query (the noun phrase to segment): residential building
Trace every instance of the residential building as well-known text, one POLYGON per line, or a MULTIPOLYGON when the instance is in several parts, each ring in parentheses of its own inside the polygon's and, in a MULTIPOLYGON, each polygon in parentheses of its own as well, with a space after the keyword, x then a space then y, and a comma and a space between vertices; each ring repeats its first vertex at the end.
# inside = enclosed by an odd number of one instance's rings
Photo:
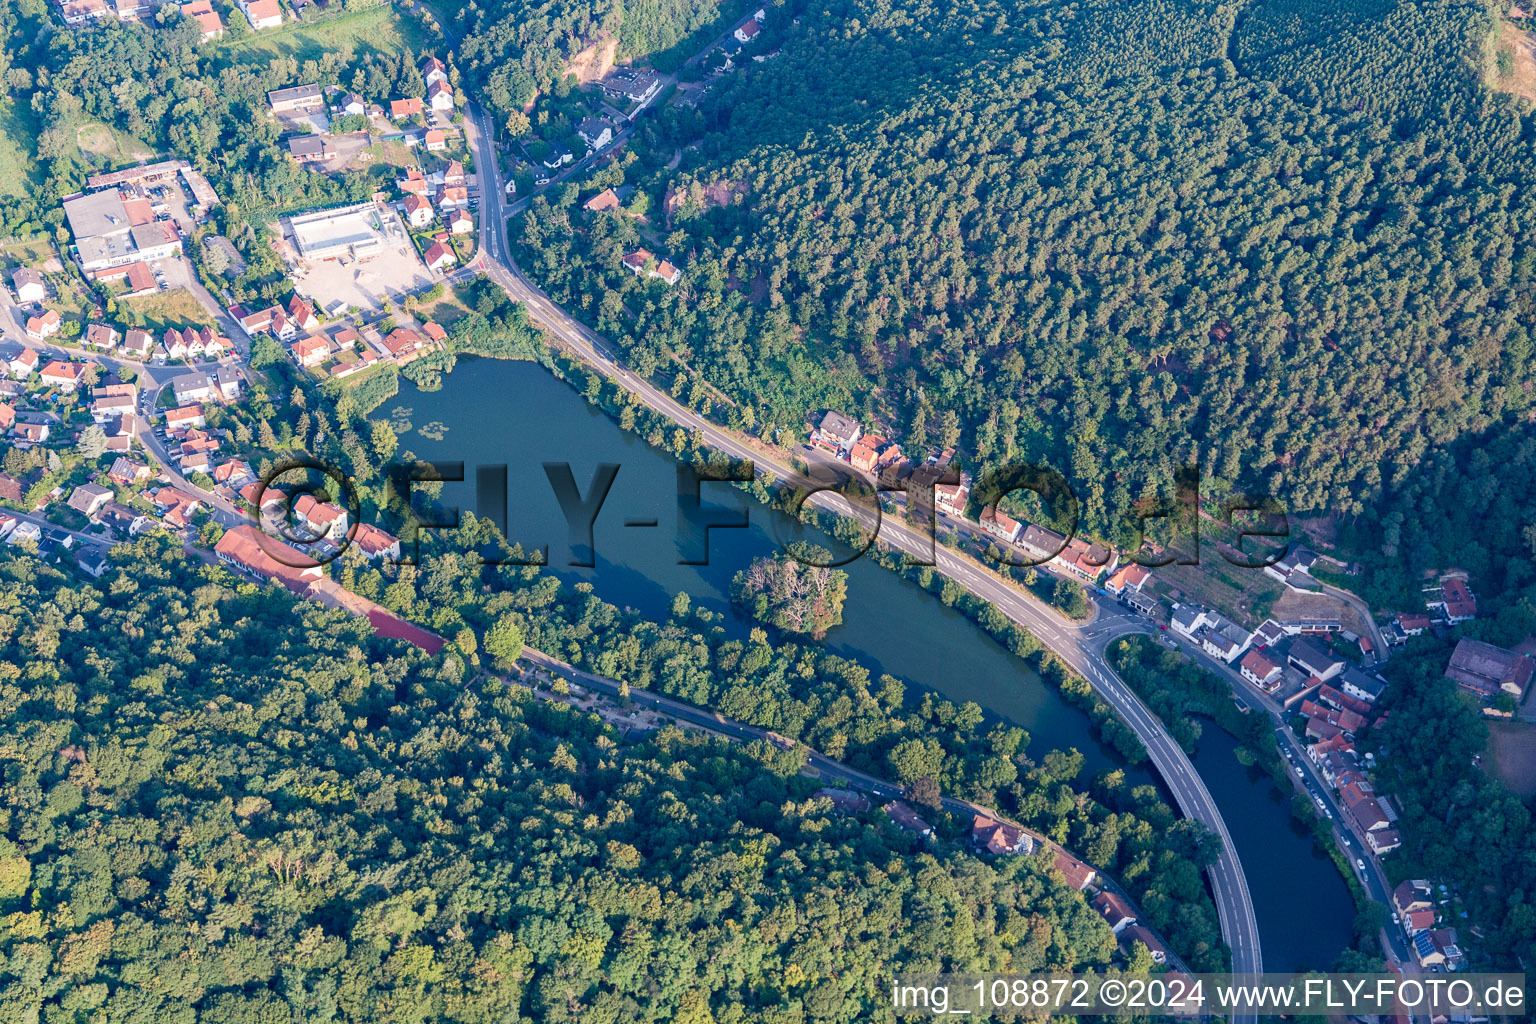
POLYGON ((1170 622, 1170 626, 1175 632, 1188 638, 1193 639, 1198 631, 1214 622, 1207 612, 1192 605, 1180 604, 1174 607, 1170 622))
POLYGON ((445 132, 440 129, 433 128, 426 131, 424 138, 425 149, 429 152, 441 152, 447 148, 447 137, 445 132))
POLYGON ((184 530, 191 526, 193 518, 202 508, 202 502, 193 496, 169 487, 162 487, 149 496, 151 502, 160 510, 163 521, 173 530, 184 530))
POLYGON ((404 193, 425 197, 429 189, 429 184, 420 170, 415 168, 410 168, 403 179, 397 179, 396 186, 404 193))
POLYGON ((117 485, 125 487, 132 487, 147 482, 151 476, 151 469, 146 465, 131 459, 119 457, 115 460, 108 474, 110 480, 117 485))
POLYGON ((307 526, 314 536, 337 540, 346 534, 349 522, 348 516, 345 510, 335 504, 319 502, 312 495, 302 494, 293 502, 293 512, 307 526))
POLYGON ((963 480, 956 484, 947 484, 939 483, 934 485, 934 507, 940 511, 951 515, 962 516, 967 508, 971 488, 963 480))
POLYGON ((439 242, 434 241, 424 254, 424 261, 427 267, 435 272, 455 264, 458 260, 453 251, 439 242))
POLYGON ((570 149, 560 143, 546 143, 549 149, 549 153, 541 162, 544 167, 551 169, 555 169, 573 161, 574 157, 570 149))
POLYGON ((438 83, 449 83, 449 76, 447 66, 440 60, 434 56, 425 57, 419 67, 424 81, 429 87, 438 83))
POLYGON ((1102 892, 1091 901, 1091 905, 1101 916, 1117 936, 1137 920, 1136 912, 1129 902, 1117 894, 1106 890, 1102 892))
POLYGON ((44 340, 57 333, 61 326, 61 318, 55 310, 46 310, 38 315, 28 317, 25 326, 25 331, 28 336, 40 340, 44 340))
POLYGON ((1318 557, 1316 552, 1306 547, 1300 547, 1290 550, 1276 562, 1264 568, 1265 574, 1285 583, 1289 588, 1297 590, 1317 590, 1320 585, 1310 576, 1310 570, 1318 557))
POLYGON ((1147 948, 1153 962, 1157 964, 1166 964, 1168 957, 1168 949, 1153 932, 1139 924, 1132 924, 1124 929, 1119 935, 1121 948, 1127 952, 1131 951, 1138 942, 1147 948))
POLYGON ((11 275, 12 285, 17 301, 22 304, 39 303, 46 299, 48 292, 44 278, 40 273, 29 268, 22 267, 13 271, 11 275))
POLYGON ((92 323, 87 328, 85 335, 85 341, 88 346, 104 350, 110 350, 116 347, 121 336, 117 330, 107 325, 92 323))
POLYGON ((895 800, 884 805, 883 809, 891 820, 899 827, 925 838, 930 837, 933 833, 932 826, 922 819, 910 805, 903 801, 895 800))
POLYGON ((850 450, 860 435, 861 429, 857 421, 838 411, 829 411, 824 416, 819 427, 812 433, 811 440, 812 444, 837 454, 842 454, 850 450))
POLYGON ((390 116, 394 119, 399 120, 424 114, 423 100, 417 96, 403 99, 392 100, 390 104, 390 116))
POLYGON ((0 437, 9 431, 14 424, 16 419, 16 415, 14 407, 7 403, 0 403, 0 437))
POLYGON ((442 185, 450 187, 467 185, 467 178, 462 163, 457 160, 452 160, 442 174, 442 185))
POLYGON ((283 19, 282 10, 277 0, 237 0, 246 16, 252 29, 257 30, 281 26, 283 19))
POLYGON ((1366 841, 1376 855, 1383 855, 1397 849, 1401 844, 1401 835, 1396 829, 1387 828, 1371 831, 1366 834, 1366 841))
POLYGON ((40 377, 45 385, 59 388, 62 393, 73 394, 85 376, 87 364, 59 360, 55 360, 48 363, 40 372, 40 377))
POLYGON ((1106 570, 1113 570, 1118 558, 1108 546, 1091 542, 1078 538, 1072 538, 1052 560, 1051 564, 1086 583, 1094 584, 1106 570))
POLYGON ((446 82, 440 81, 429 85, 427 91, 427 104, 433 111, 441 113, 451 113, 456 107, 453 87, 446 82))
POLYGON ((322 88, 317 83, 300 86, 268 92, 269 105, 273 113, 280 116, 313 113, 324 108, 324 97, 322 88))
POLYGON ((367 558, 370 562, 382 559, 393 562, 398 562, 400 558, 400 541, 386 532, 370 524, 360 523, 352 536, 352 541, 367 558))
POLYGON ((585 210, 595 212, 620 208, 620 201, 614 189, 608 188, 587 201, 584 205, 585 210))
POLYGON ((1034 850, 1034 841, 1032 837, 1018 828, 979 813, 974 816, 971 832, 972 843, 981 851, 998 855, 1031 855, 1034 850))
POLYGON ((1066 549, 1068 540, 1065 536, 1047 528, 1034 524, 1029 524, 1019 537, 1018 543, 1030 557, 1038 563, 1049 562, 1066 549))
POLYGON ((1218 615, 1211 614, 1216 620, 1203 631, 1198 638, 1203 650, 1212 657, 1229 664, 1241 655, 1248 647, 1252 635, 1239 625, 1218 615))
POLYGON ((12 429, 12 436, 14 445, 19 448, 27 448, 46 442, 50 435, 50 426, 46 423, 16 423, 12 429))
POLYGON ((16 503, 21 502, 25 491, 25 487, 21 480, 9 474, 0 472, 0 500, 16 503))
POLYGON ((12 376, 20 380, 26 380, 40 366, 40 358, 37 352, 29 348, 23 348, 19 353, 11 358, 8 365, 12 376))
POLYGON ((217 38, 224 34, 225 26, 219 13, 215 11, 210 0, 193 0, 180 6, 183 15, 197 23, 205 40, 217 38))
POLYGON ((1081 891, 1089 887, 1097 877, 1095 869, 1060 848, 1056 848, 1053 853, 1052 865, 1063 877, 1067 885, 1074 889, 1081 891))
POLYGON ((467 187, 460 185, 444 185, 438 191, 435 198, 438 207, 445 212, 468 208, 468 196, 467 187))
POLYGON ((423 228, 430 224, 436 215, 429 200, 423 196, 415 194, 408 194, 405 198, 402 207, 407 224, 414 228, 423 228))
POLYGON ((1440 589, 1436 598, 1427 603, 1427 607, 1430 612, 1437 612, 1450 624, 1454 625, 1476 618, 1478 610, 1477 601, 1470 589, 1466 580, 1458 577, 1447 577, 1441 581, 1440 589))
POLYGON ((474 227, 474 220, 466 210, 460 209, 452 212, 448 219, 449 232, 453 235, 465 235, 471 233, 474 227))
POLYGON ((602 150, 612 142, 613 134, 611 127, 608 123, 598 118, 589 117, 581 120, 577 126, 577 132, 590 149, 596 151, 602 150))
POLYGON ((658 261, 647 250, 640 248, 626 255, 623 259, 623 264, 638 276, 659 278, 669 285, 673 285, 680 279, 681 271, 666 259, 658 261))
POLYGON ((745 23, 734 31, 733 36, 740 42, 744 44, 751 42, 761 32, 761 25, 757 20, 753 19, 745 23))
POLYGON ((190 428, 200 428, 206 425, 206 421, 203 409, 200 403, 188 406, 170 409, 165 412, 165 423, 167 431, 184 430, 190 428))
POLYGON ((648 102, 660 90, 661 78, 656 72, 646 69, 620 68, 613 71, 601 82, 601 87, 609 96, 641 104, 648 102))
POLYGON ((1530 686, 1536 663, 1531 657, 1520 655, 1486 642, 1464 638, 1459 640, 1443 675, 1485 701, 1490 701, 1501 694, 1509 694, 1521 701, 1530 686))
POLYGON ((153 351, 155 343, 153 337, 149 332, 136 328, 127 330, 123 344, 123 356, 142 362, 148 359, 153 351))
POLYGON ((979 519, 980 526, 986 533, 999 540, 1011 544, 1017 539, 1021 529, 1021 524, 995 505, 988 505, 983 510, 979 519))
POLYGON ((134 415, 137 401, 137 388, 132 384, 120 384, 92 390, 92 403, 90 408, 93 421, 99 425, 134 415))
POLYGON ((1260 651, 1251 650, 1243 658, 1240 665, 1240 674, 1247 680, 1267 692, 1272 691, 1282 676, 1282 667, 1260 651))
POLYGON ((27 520, 18 520, 6 538, 6 543, 11 546, 17 546, 24 543, 39 544, 42 538, 42 530, 37 524, 27 520))
POLYGON ((114 492, 110 489, 94 483, 86 483, 75 488, 66 504, 72 509, 89 518, 114 497, 114 492))
POLYGON ((1139 591, 1151 578, 1150 570, 1143 566, 1130 561, 1116 569, 1105 582, 1104 589, 1111 596, 1120 597, 1128 591, 1139 591))
POLYGON ((1346 667, 1341 675, 1336 678, 1338 689, 1351 698, 1368 703, 1374 702, 1386 686, 1386 682, 1378 676, 1351 665, 1346 667))

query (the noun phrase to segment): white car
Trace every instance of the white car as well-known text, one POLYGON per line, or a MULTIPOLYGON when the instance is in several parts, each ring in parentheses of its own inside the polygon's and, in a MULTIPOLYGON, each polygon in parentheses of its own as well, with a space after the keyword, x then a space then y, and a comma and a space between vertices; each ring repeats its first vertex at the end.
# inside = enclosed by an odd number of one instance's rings
POLYGON ((1327 809, 1326 805, 1320 796, 1314 795, 1314 799, 1318 807, 1326 813, 1327 809))
POLYGON ((1303 770, 1299 767, 1294 767, 1293 769, 1295 773, 1298 778, 1304 778, 1304 774, 1303 770))
POLYGON ((1356 861, 1357 868, 1363 873, 1366 871, 1366 867, 1365 862, 1361 859, 1357 858, 1356 861))

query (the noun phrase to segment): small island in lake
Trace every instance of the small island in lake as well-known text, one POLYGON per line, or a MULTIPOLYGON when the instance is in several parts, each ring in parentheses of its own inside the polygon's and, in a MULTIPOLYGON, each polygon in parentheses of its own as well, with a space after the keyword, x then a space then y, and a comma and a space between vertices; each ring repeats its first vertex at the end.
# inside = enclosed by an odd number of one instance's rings
POLYGON ((846 593, 847 573, 820 564, 831 560, 831 552, 812 546, 798 546, 794 555, 782 553, 774 557, 759 557, 733 578, 732 598, 750 610, 757 619, 785 631, 808 634, 817 639, 824 638, 830 628, 842 623, 842 609, 846 593))

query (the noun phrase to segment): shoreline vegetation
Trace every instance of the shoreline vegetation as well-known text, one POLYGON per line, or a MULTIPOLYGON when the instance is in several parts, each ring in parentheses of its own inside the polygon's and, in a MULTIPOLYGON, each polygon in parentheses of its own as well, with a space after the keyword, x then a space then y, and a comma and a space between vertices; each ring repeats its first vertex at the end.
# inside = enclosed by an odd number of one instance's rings
MULTIPOLYGON (((876 688, 859 665, 823 654, 817 663, 818 691, 831 679, 854 684, 846 695, 881 718, 917 715, 896 730, 909 738, 896 742, 885 722, 871 734, 831 727, 797 697, 794 716, 762 711, 790 693, 780 689, 787 678, 765 690, 762 681, 743 691, 734 683, 719 691, 707 681, 714 652, 689 669, 676 662, 628 674, 593 636, 576 645, 548 642, 530 628, 527 643, 589 670, 721 712, 800 741, 852 766, 908 787, 925 778, 939 782, 942 791, 997 808, 1060 844, 1079 848, 1121 881, 1186 962, 1197 970, 1225 970, 1231 955, 1221 940, 1216 912, 1199 873, 1214 859, 1220 843, 1205 827, 1177 816, 1152 786, 1129 786, 1120 771, 1106 772, 1082 791, 1073 791, 1082 757, 1072 751, 1048 751, 1037 764, 1020 755, 1029 735, 997 721, 985 734, 979 731, 988 716, 976 705, 956 706, 926 691, 913 709, 901 681, 884 675, 876 688), (862 755, 854 735, 888 735, 862 755)), ((1132 764, 1146 760, 1145 748, 1113 710, 1037 639, 987 603, 928 568, 903 567, 904 558, 877 546, 871 553, 886 569, 911 573, 923 588, 971 617, 1091 717, 1100 736, 1132 764)), ((562 348, 551 345, 521 317, 513 320, 529 330, 526 347, 488 342, 467 355, 536 361, 631 433, 672 456, 704 466, 730 460, 704 446, 697 437, 644 406, 637 397, 592 372, 562 348)), ((720 663, 730 673, 763 671, 770 652, 764 635, 761 646, 718 641, 720 663)), ((759 478, 738 484, 762 504, 785 510, 797 506, 797 494, 781 482, 759 478)), ((856 524, 842 516, 805 508, 804 522, 845 541, 858 533, 856 524)), ((712 613, 684 605, 670 626, 694 622, 710 626, 712 613)), ((667 626, 614 611, 610 613, 642 630, 667 626)), ((493 526, 465 519, 503 549, 507 546, 493 526)), ((597 601, 590 584, 580 583, 572 589, 597 601)), ((785 650, 777 650, 775 661, 794 662, 785 650)))

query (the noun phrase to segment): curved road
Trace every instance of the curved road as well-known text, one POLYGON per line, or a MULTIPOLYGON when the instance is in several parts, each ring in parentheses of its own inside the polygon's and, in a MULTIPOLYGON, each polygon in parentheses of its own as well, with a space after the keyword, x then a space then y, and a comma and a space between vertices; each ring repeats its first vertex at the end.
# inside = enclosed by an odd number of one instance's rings
MULTIPOLYGON (((941 546, 934 546, 935 568, 994 605, 1035 636, 1093 685, 1138 735, 1185 816, 1205 824, 1222 838, 1222 853, 1208 873, 1225 940, 1231 948, 1235 974, 1261 974, 1261 952, 1255 917, 1242 868, 1218 808, 1184 752, 1110 667, 1103 653, 1109 641, 1132 632, 1150 632, 1145 622, 1101 605, 1097 617, 1087 625, 1073 624, 979 566, 941 546)), ((526 308, 530 317, 597 371, 641 397, 648 406, 700 435, 713 447, 791 483, 810 484, 794 467, 776 462, 611 361, 602 338, 562 310, 518 270, 508 247, 505 194, 485 111, 471 107, 464 122, 479 176, 481 253, 471 262, 526 308)), ((880 540, 904 552, 923 558, 930 553, 930 538, 889 517, 880 524, 880 540)), ((810 501, 846 513, 846 504, 821 493, 810 501)), ((1256 1019, 1244 1014, 1239 1021, 1256 1019)))

